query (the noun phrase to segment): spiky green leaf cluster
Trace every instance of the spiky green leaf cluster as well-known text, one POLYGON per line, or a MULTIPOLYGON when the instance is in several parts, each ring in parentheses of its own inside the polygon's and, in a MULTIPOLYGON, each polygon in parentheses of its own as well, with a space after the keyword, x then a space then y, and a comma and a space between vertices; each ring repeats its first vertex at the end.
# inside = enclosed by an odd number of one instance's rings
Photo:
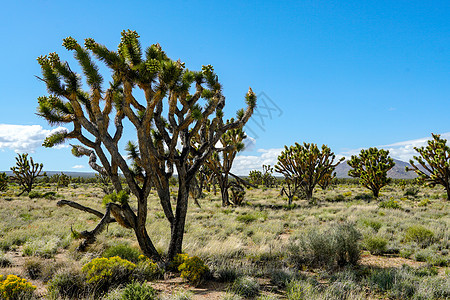
POLYGON ((447 144, 447 140, 442 138, 437 134, 432 134, 432 139, 427 141, 427 146, 414 148, 419 154, 418 156, 414 156, 412 161, 410 159, 411 168, 406 167, 406 171, 413 170, 418 176, 419 180, 431 186, 442 185, 446 189, 448 196, 448 200, 450 200, 450 148, 447 144))
POLYGON ((296 143, 288 148, 287 145, 278 158, 278 161, 275 167, 276 172, 283 174, 285 176, 285 180, 291 184, 299 185, 299 188, 304 191, 307 199, 311 199, 315 185, 325 176, 334 172, 335 167, 344 159, 339 160, 337 163, 334 163, 335 155, 328 146, 324 145, 320 148, 316 144, 310 143, 303 143, 303 145, 296 143))
POLYGON ((0 191, 5 191, 7 189, 8 185, 8 177, 5 172, 1 173, 0 174, 0 191))
POLYGON ((373 147, 368 149, 362 149, 358 156, 354 155, 351 158, 348 162, 348 164, 352 169, 348 173, 349 176, 359 178, 360 184, 372 191, 375 198, 378 197, 380 189, 389 183, 391 179, 387 177, 387 172, 394 167, 395 163, 392 158, 389 157, 389 151, 373 147))

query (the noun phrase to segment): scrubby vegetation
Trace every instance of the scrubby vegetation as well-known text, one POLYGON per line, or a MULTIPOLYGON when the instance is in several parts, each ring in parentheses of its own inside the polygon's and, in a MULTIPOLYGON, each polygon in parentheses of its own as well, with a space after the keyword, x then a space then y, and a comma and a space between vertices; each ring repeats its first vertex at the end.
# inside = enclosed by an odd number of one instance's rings
MULTIPOLYGON (((188 291, 195 286, 212 286, 225 299, 242 299, 246 297, 257 299, 366 299, 374 298, 402 299, 447 299, 450 294, 450 262, 449 203, 442 188, 412 185, 420 190, 415 197, 404 197, 405 191, 411 183, 407 182, 404 189, 396 183, 386 186, 377 201, 367 201, 363 187, 353 180, 338 179, 327 190, 315 189, 314 194, 316 204, 295 198, 292 206, 285 205, 286 200, 279 197, 279 188, 252 188, 247 190, 245 206, 223 208, 221 195, 206 191, 200 208, 194 204, 190 207, 184 254, 176 256, 171 265, 160 265, 142 255, 131 230, 113 223, 83 252, 75 250, 79 243, 68 227, 76 233, 94 228, 97 217, 57 208, 55 199, 17 196, 19 187, 13 183, 0 199, 0 248, 0 273, 5 277, 14 274, 38 286, 39 293, 35 291, 29 295, 54 299, 141 299, 191 299, 198 290, 188 291), (175 291, 167 288, 172 285, 179 286, 175 291)), ((78 187, 59 187, 58 199, 75 200, 80 203, 95 203, 98 210, 104 206, 102 186, 95 183, 77 183, 78 187)), ((146 228, 156 236, 155 245, 164 257, 170 237, 169 228, 158 222, 148 221, 146 228)), ((36 184, 34 192, 43 194, 56 190, 57 182, 49 184, 41 182, 36 184)), ((162 221, 160 208, 148 209, 149 218, 162 221)), ((150 201, 158 201, 156 193, 152 191, 150 201)), ((132 205, 136 199, 131 195, 127 201, 132 205)))

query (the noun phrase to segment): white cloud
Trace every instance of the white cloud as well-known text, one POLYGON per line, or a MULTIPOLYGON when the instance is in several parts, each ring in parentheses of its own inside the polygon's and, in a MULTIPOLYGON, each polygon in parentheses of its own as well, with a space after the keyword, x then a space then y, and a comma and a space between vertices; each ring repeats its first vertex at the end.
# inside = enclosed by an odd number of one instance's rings
MULTIPOLYGON (((21 153, 26 152, 33 153, 37 148, 41 146, 45 138, 54 132, 59 131, 65 129, 64 127, 59 127, 52 130, 48 130, 44 129, 39 125, 22 125, 0 124, 0 150, 9 149, 14 151, 17 153, 21 153)), ((56 148, 68 147, 67 146, 61 145, 56 148)))
POLYGON ((71 168, 78 169, 82 169, 86 167, 83 165, 76 165, 71 168))
MULTIPOLYGON (((428 140, 432 139, 431 134, 429 137, 425 137, 417 139, 399 142, 387 145, 377 146, 377 148, 381 148, 389 151, 389 155, 394 158, 402 161, 409 162, 409 160, 413 158, 418 153, 414 149, 414 147, 421 147, 426 145, 428 140)), ((352 155, 358 155, 362 148, 356 149, 346 151, 341 154, 348 158, 352 155)), ((449 140, 450 138, 450 132, 441 134, 441 138, 449 140)))
POLYGON ((239 155, 235 158, 231 172, 236 175, 247 176, 251 170, 262 170, 262 165, 268 165, 275 166, 278 157, 284 148, 274 148, 272 149, 259 149, 256 151, 262 154, 258 156, 254 155, 239 155))

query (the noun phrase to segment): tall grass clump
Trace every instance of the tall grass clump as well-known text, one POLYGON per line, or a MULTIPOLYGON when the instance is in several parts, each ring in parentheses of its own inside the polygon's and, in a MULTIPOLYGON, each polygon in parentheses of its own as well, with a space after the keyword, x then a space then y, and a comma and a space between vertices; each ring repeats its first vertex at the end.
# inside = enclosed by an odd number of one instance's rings
POLYGON ((109 258, 116 256, 134 263, 137 263, 141 254, 140 250, 136 248, 132 247, 125 243, 119 243, 107 248, 102 254, 102 257, 109 258))
POLYGON ((257 296, 260 292, 260 286, 256 279, 252 277, 248 276, 244 276, 236 279, 231 286, 230 289, 233 293, 240 295, 240 296, 248 298, 257 296))
POLYGON ((357 230, 353 224, 346 223, 336 224, 323 231, 319 231, 315 228, 300 237, 298 241, 291 246, 291 257, 296 263, 301 265, 305 264, 312 267, 325 267, 330 268, 343 266, 349 264, 356 265, 360 257, 360 251, 359 242, 361 235, 357 230))

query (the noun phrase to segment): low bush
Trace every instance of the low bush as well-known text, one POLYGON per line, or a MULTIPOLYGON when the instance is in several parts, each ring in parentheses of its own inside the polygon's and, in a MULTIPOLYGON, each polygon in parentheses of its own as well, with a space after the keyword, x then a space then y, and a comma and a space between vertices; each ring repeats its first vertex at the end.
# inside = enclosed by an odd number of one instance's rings
POLYGON ((23 247, 23 256, 37 256, 45 258, 52 258, 57 252, 61 239, 57 238, 58 237, 54 237, 49 239, 43 240, 38 239, 26 242, 23 247))
POLYGON ((228 267, 223 267, 219 268, 214 271, 214 276, 217 281, 222 282, 232 282, 236 280, 242 274, 235 268, 234 268, 227 266, 228 267))
POLYGON ((398 201, 392 198, 388 200, 381 201, 378 206, 381 208, 392 209, 402 209, 402 208, 398 201))
POLYGON ((82 271, 86 276, 86 280, 87 284, 96 287, 100 291, 105 291, 112 287, 116 286, 120 284, 124 284, 128 283, 132 281, 132 275, 136 265, 133 263, 116 256, 117 257, 105 258, 97 258, 86 264, 82 267, 82 271))
POLYGON ((0 274, 0 293, 1 299, 11 300, 20 299, 30 299, 33 297, 33 293, 36 287, 23 278, 11 274, 6 276, 0 274))
POLYGON ((102 253, 102 257, 108 258, 112 257, 117 256, 123 259, 130 261, 134 263, 137 263, 141 254, 140 250, 130 246, 128 244, 124 243, 119 243, 108 248, 102 253))
POLYGON ((123 289, 122 296, 121 300, 149 300, 158 299, 156 290, 147 284, 143 283, 134 282, 129 284, 123 289))
POLYGON ((183 262, 180 266, 179 264, 178 270, 181 271, 181 277, 185 279, 189 282, 195 285, 197 285, 201 282, 205 275, 209 270, 208 268, 202 260, 196 256, 192 256, 194 257, 187 257, 183 262))
POLYGON ((79 270, 73 269, 66 269, 62 270, 59 270, 48 283, 48 292, 50 299, 83 299, 87 291, 87 288, 85 284, 85 276, 79 270))
POLYGON ((0 249, 0 268, 3 268, 8 267, 12 265, 12 260, 9 256, 5 255, 0 249))
POLYGON ((331 268, 339 266, 343 266, 349 264, 354 265, 358 262, 360 255, 359 240, 361 239, 361 235, 356 229, 354 225, 349 223, 344 223, 335 225, 322 232, 320 232, 315 229, 308 232, 299 239, 298 244, 291 247, 291 251, 292 257, 297 264, 306 264, 314 267, 318 266, 331 268))
POLYGON ((236 279, 233 283, 230 288, 231 291, 243 297, 249 298, 257 296, 260 292, 260 286, 256 279, 248 276, 244 276, 236 279))
POLYGON ((387 249, 387 245, 388 241, 382 237, 378 236, 368 236, 364 239, 363 244, 364 246, 371 254, 376 255, 380 255, 385 253, 387 249))
POLYGON ((420 189, 416 187, 411 187, 407 188, 404 194, 404 196, 408 196, 417 197, 417 196, 420 191, 420 189))
POLYGON ((435 233, 430 230, 420 225, 415 225, 411 226, 406 230, 404 238, 405 242, 414 242, 418 244, 423 248, 424 248, 434 243, 435 239, 435 233))
POLYGON ((135 280, 140 281, 150 281, 161 278, 163 274, 163 270, 154 262, 143 255, 142 254, 139 258, 140 261, 136 264, 136 268, 133 270, 133 274, 132 276, 135 280))

